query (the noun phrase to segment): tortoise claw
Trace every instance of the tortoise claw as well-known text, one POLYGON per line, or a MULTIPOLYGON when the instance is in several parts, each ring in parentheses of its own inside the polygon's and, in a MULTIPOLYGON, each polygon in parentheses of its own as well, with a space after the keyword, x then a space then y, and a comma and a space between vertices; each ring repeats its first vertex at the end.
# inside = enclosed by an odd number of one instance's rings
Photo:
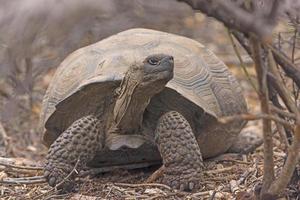
POLYGON ((59 167, 58 165, 54 166, 50 164, 47 164, 45 168, 44 176, 51 187, 58 187, 56 188, 61 189, 64 191, 72 191, 74 186, 73 176, 70 177, 66 179, 69 173, 68 172, 70 171, 70 167, 62 166, 59 167))
POLYGON ((56 178, 55 177, 51 177, 48 182, 50 186, 54 187, 56 184, 56 178))
POLYGON ((192 182, 190 182, 189 185, 189 189, 192 190, 194 189, 195 184, 192 182))
POLYGON ((190 180, 183 178, 185 177, 180 177, 180 180, 172 181, 171 183, 166 179, 165 178, 162 182, 166 184, 171 186, 171 187, 175 189, 179 189, 181 191, 192 191, 199 188, 199 179, 198 181, 196 180, 190 180))

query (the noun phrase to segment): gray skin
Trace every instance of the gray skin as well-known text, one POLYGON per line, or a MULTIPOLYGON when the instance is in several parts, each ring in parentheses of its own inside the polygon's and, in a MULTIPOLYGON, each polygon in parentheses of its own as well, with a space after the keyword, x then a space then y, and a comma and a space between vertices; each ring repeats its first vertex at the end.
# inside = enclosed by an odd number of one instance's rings
MULTIPOLYGON (((128 135, 129 131, 137 132, 141 127, 144 112, 152 97, 162 91, 167 83, 173 78, 174 61, 172 56, 163 54, 149 55, 140 65, 137 64, 130 66, 120 86, 114 91, 116 95, 112 103, 108 102, 107 110, 94 115, 85 116, 77 120, 58 137, 50 147, 47 157, 47 161, 45 167, 45 176, 48 182, 52 187, 59 183, 71 172, 75 165, 78 171, 86 167, 88 162, 92 160, 97 152, 101 152, 107 145, 112 149, 118 149, 118 140, 122 142, 122 135, 128 135)), ((192 190, 199 187, 203 166, 202 158, 199 146, 189 122, 178 111, 168 111, 159 118, 155 131, 154 140, 158 148, 161 157, 163 161, 163 175, 159 181, 172 187, 182 190, 192 190)), ((64 180, 62 187, 66 189, 71 187, 75 176, 71 176, 68 180, 64 180)), ((137 144, 138 136, 132 140, 136 140, 132 143, 137 144)), ((127 146, 130 147, 130 143, 126 137, 127 146)))

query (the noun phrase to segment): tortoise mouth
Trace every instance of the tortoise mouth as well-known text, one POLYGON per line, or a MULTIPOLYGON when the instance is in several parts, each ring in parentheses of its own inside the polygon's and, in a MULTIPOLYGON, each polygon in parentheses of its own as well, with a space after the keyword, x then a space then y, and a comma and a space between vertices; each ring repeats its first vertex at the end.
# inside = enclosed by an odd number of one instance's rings
POLYGON ((158 65, 154 67, 153 66, 149 67, 150 66, 145 66, 144 71, 144 77, 143 81, 145 82, 149 81, 150 82, 154 82, 163 80, 168 81, 172 79, 174 74, 174 58, 171 56, 166 56, 160 60, 158 65))
POLYGON ((173 74, 174 70, 174 60, 172 56, 169 56, 161 60, 161 66, 162 67, 158 68, 158 72, 170 72, 168 73, 173 74))

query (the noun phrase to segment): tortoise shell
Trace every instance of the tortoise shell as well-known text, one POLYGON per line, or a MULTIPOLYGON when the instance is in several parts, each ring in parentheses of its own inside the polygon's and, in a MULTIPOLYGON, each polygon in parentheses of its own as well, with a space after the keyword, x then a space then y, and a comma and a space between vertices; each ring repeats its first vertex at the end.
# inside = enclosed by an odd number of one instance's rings
MULTIPOLYGON (((174 56, 174 78, 168 82, 165 89, 160 96, 164 101, 169 102, 176 100, 181 101, 187 101, 209 116, 206 120, 228 115, 245 112, 247 108, 241 89, 235 78, 229 71, 225 64, 221 61, 210 51, 197 41, 185 37, 153 30, 143 29, 131 29, 109 37, 89 46, 80 49, 69 55, 61 64, 57 70, 49 86, 44 98, 41 116, 41 123, 45 129, 44 136, 44 141, 48 146, 69 126, 76 120, 83 116, 93 113, 97 110, 101 110, 106 100, 112 98, 113 92, 120 84, 127 70, 133 63, 142 61, 150 54, 162 53, 174 56), (167 95, 167 92, 173 91, 172 95, 167 95)), ((241 123, 232 123, 229 128, 241 130, 241 123)), ((150 101, 149 110, 154 107, 150 101)))

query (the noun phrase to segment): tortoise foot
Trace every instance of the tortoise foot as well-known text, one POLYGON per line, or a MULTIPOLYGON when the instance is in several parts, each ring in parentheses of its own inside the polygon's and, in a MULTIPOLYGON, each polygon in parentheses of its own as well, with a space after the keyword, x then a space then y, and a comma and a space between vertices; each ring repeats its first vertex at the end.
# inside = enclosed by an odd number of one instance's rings
POLYGON ((199 188, 199 181, 201 180, 203 167, 203 162, 202 157, 199 146, 188 122, 182 115, 175 111, 171 111, 163 115, 159 121, 156 131, 156 141, 158 145, 161 155, 163 159, 163 174, 161 182, 166 184, 174 188, 182 190, 193 190, 199 188))
POLYGON ((84 168, 88 162, 92 159, 97 151, 97 149, 102 148, 103 137, 103 133, 101 132, 100 121, 95 116, 89 115, 90 116, 83 117, 74 122, 69 128, 62 133, 50 147, 48 152, 46 165, 45 166, 45 172, 44 174, 50 186, 57 186, 59 183, 59 188, 63 188, 68 190, 72 186, 77 172, 84 168))
POLYGON ((72 166, 65 164, 59 163, 61 164, 56 164, 48 163, 45 167, 44 172, 44 176, 50 186, 55 187, 55 185, 58 189, 62 189, 65 191, 70 191, 74 188, 75 184, 74 179, 75 171, 74 171, 72 166))
POLYGON ((177 189, 183 191, 192 191, 200 188, 200 182, 202 178, 202 174, 201 170, 194 169, 192 168, 188 169, 180 167, 176 167, 174 168, 166 168, 163 176, 161 182, 164 184, 168 185, 174 189, 177 189))
POLYGON ((233 153, 246 154, 253 152, 257 148, 263 144, 263 140, 262 136, 255 132, 250 130, 242 130, 233 144, 228 151, 229 153, 233 153))

